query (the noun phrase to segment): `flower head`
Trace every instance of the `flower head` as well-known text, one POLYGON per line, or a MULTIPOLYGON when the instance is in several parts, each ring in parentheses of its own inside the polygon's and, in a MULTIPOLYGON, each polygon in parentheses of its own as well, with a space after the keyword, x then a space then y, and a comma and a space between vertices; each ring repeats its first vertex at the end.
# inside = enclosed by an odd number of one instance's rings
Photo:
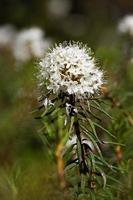
POLYGON ((14 53, 14 57, 15 55, 16 60, 25 61, 29 60, 33 57, 37 57, 38 58, 42 57, 45 51, 48 47, 50 43, 50 41, 46 39, 44 39, 44 35, 43 31, 40 28, 35 27, 28 29, 24 30, 19 33, 18 34, 14 43, 14 48, 13 46, 14 53))
POLYGON ((133 15, 128 15, 126 16, 120 21, 118 25, 118 29, 121 33, 126 34, 126 33, 133 37, 133 15))
POLYGON ((97 91, 98 91, 101 86, 103 83, 103 72, 97 68, 97 66, 94 58, 92 54, 91 50, 84 46, 80 43, 74 43, 69 42, 71 43, 65 44, 65 43, 57 45, 51 51, 46 53, 45 57, 41 60, 39 64, 42 83, 46 82, 46 86, 48 90, 52 90, 54 94, 55 93, 60 93, 58 92, 62 91, 68 94, 73 94, 78 98, 88 95, 88 96, 92 95, 97 91))

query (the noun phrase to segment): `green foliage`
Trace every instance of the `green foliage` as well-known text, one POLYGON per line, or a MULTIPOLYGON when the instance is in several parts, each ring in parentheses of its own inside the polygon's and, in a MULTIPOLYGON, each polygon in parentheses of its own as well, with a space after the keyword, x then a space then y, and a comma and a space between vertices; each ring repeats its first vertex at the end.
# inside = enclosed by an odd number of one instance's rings
MULTIPOLYGON (((20 29, 30 25, 40 25, 46 30, 46 34, 54 40, 58 42, 69 39, 79 40, 85 42, 94 49, 101 65, 106 72, 105 76, 107 80, 108 93, 102 99, 97 101, 93 100, 82 105, 77 105, 81 108, 78 116, 80 123, 80 127, 82 131, 92 143, 96 151, 96 154, 89 150, 89 157, 87 160, 87 164, 92 170, 100 173, 100 176, 92 176, 92 183, 96 181, 98 186, 94 189, 88 188, 88 180, 91 174, 83 174, 79 175, 79 168, 76 162, 67 163, 73 158, 73 145, 67 148, 63 157, 65 165, 65 176, 68 186, 68 191, 64 194, 59 188, 58 178, 56 172, 55 152, 59 139, 65 145, 72 130, 73 118, 68 119, 68 124, 64 129, 65 110, 60 109, 60 101, 54 107, 50 107, 43 112, 35 113, 32 111, 38 107, 37 97, 38 97, 35 78, 34 60, 24 64, 15 63, 10 52, 0 49, 0 200, 45 200, 67 199, 73 200, 133 200, 133 174, 132 170, 133 166, 133 155, 132 151, 133 141, 133 105, 132 101, 133 93, 133 66, 128 53, 132 49, 126 49, 129 38, 123 37, 122 39, 116 30, 117 22, 119 13, 129 9, 132 10, 131 1, 119 1, 119 7, 110 1, 105 1, 95 4, 95 1, 77 1, 76 7, 74 1, 67 17, 56 18, 52 15, 48 15, 46 1, 27 1, 13 0, 5 3, 4 0, 0 1, 0 24, 12 22, 20 29), (34 118, 41 117, 40 120, 34 118)), ((77 154, 80 158, 81 151, 79 141, 77 154)), ((56 97, 51 96, 52 100, 56 97)))

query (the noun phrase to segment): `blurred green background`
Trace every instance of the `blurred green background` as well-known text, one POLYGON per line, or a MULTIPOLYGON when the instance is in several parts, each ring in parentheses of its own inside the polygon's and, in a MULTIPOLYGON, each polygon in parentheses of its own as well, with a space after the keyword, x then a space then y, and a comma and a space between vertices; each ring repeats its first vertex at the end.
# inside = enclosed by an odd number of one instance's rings
MULTIPOLYGON (((13 24, 18 31, 28 27, 37 26, 41 28, 45 31, 47 37, 51 38, 53 42, 61 42, 64 40, 72 40, 81 41, 88 44, 93 49, 101 64, 106 71, 106 75, 108 82, 108 87, 111 94, 122 104, 121 108, 116 106, 107 109, 116 120, 112 125, 108 125, 109 129, 113 130, 114 134, 118 137, 118 141, 125 144, 122 150, 122 160, 120 164, 121 172, 119 175, 114 175, 120 179, 122 186, 116 183, 116 188, 121 189, 117 191, 108 191, 108 196, 102 199, 133 200, 132 187, 132 182, 133 176, 132 171, 133 163, 132 159, 133 133, 133 105, 132 101, 133 95, 133 64, 128 60, 130 59, 125 52, 125 40, 119 34, 117 30, 117 25, 119 21, 124 15, 133 13, 133 0, 0 0, 0 25, 9 24, 13 24), (126 73, 123 70, 123 66, 127 66, 126 73)), ((43 143, 39 134, 41 127, 41 123, 35 119, 33 112, 38 106, 37 99, 38 95, 35 76, 35 69, 36 61, 32 60, 19 66, 15 62, 10 53, 7 49, 0 49, 0 200, 38 200, 46 200, 64 199, 62 193, 58 188, 58 184, 54 162, 50 157, 49 151, 43 143)), ((115 147, 111 148, 115 157, 115 147)))

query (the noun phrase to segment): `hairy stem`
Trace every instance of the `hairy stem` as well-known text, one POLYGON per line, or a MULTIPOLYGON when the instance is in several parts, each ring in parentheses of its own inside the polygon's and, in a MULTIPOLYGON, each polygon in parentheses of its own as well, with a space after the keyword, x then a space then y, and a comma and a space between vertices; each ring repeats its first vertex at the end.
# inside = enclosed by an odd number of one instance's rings
MULTIPOLYGON (((81 157, 79 161, 80 174, 81 173, 85 173, 85 175, 88 171, 88 170, 85 160, 85 156, 84 147, 83 147, 81 135, 79 123, 76 113, 75 114, 75 120, 73 125, 74 127, 75 133, 77 137, 80 144, 81 150, 81 157)), ((70 102, 73 107, 75 107, 75 97, 74 95, 70 95, 70 102)))

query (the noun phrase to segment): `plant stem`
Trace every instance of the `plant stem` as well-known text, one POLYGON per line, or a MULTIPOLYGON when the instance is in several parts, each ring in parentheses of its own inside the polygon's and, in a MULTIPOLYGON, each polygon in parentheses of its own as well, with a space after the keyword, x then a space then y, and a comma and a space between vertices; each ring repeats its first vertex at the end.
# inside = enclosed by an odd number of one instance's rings
POLYGON ((80 172, 80 173, 84 173, 84 174, 88 173, 88 168, 86 164, 85 157, 85 153, 84 148, 82 142, 80 130, 79 125, 78 119, 76 119, 74 123, 75 132, 79 141, 81 149, 81 159, 79 164, 80 172))
MULTIPOLYGON (((86 174, 88 172, 88 168, 85 161, 85 156, 84 147, 83 147, 81 135, 80 128, 76 112, 75 115, 75 119, 73 124, 75 132, 76 135, 80 144, 81 150, 81 160, 80 158, 79 163, 80 173, 82 173, 86 174)), ((70 102, 73 107, 75 107, 75 97, 74 95, 70 95, 70 102)))
POLYGON ((64 162, 62 158, 62 156, 63 144, 61 143, 60 142, 57 146, 55 154, 56 155, 57 165, 57 172, 60 183, 60 185, 61 189, 65 189, 66 185, 64 177, 64 162))

